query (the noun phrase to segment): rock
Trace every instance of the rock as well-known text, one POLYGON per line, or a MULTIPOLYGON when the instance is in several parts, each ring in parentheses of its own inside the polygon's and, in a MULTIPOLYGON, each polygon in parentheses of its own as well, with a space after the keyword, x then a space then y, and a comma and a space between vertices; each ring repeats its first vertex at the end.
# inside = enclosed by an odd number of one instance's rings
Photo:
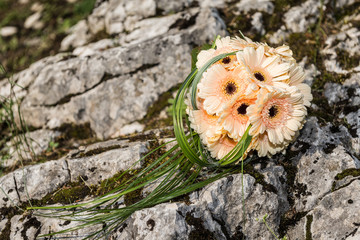
MULTIPOLYGON (((133 167, 134 163, 142 157, 144 153, 148 152, 147 144, 143 143, 136 143, 128 143, 122 146, 118 149, 108 150, 102 153, 93 156, 71 159, 67 161, 70 174, 71 180, 75 182, 79 179, 83 178, 83 181, 90 185, 94 184, 98 184, 102 181, 106 179, 110 178, 120 171, 125 170, 131 167, 137 168, 140 167, 140 162, 133 167)), ((96 150, 101 151, 101 147, 96 150)))
MULTIPOLYGON (((350 23, 341 25, 341 31, 335 34, 330 35, 325 41, 326 47, 320 52, 328 57, 326 59, 324 62, 327 71, 334 72, 340 74, 346 74, 353 71, 356 71, 356 69, 360 64, 359 58, 360 44, 360 31, 350 23), (348 56, 344 55, 346 52, 348 56)), ((356 16, 350 17, 347 21, 352 21, 355 17, 360 17, 360 13, 356 16)))
POLYGON ((42 12, 44 10, 44 6, 38 2, 36 2, 32 4, 30 9, 32 10, 30 11, 37 12, 42 12))
POLYGON ((305 155, 300 158, 298 165, 298 171, 296 175, 296 182, 299 186, 300 191, 299 192, 300 197, 296 200, 295 205, 297 212, 303 212, 308 211, 314 208, 321 199, 327 194, 331 192, 333 181, 336 175, 349 168, 360 168, 360 164, 359 160, 346 153, 343 147, 338 146, 329 154, 325 154, 317 151, 314 153, 305 155))
POLYGON ((145 126, 145 125, 139 123, 139 122, 135 122, 124 126, 120 129, 118 133, 116 133, 111 137, 117 137, 123 135, 127 135, 132 134, 138 132, 142 132, 144 130, 145 126))
POLYGON ((249 12, 252 10, 255 10, 268 13, 269 14, 273 14, 274 8, 274 6, 272 2, 268 0, 241 0, 240 2, 236 4, 236 6, 240 12, 248 13, 249 12))
POLYGON ((125 20, 126 16, 125 8, 123 4, 119 4, 119 1, 111 1, 109 4, 108 10, 106 11, 105 20, 105 24, 106 32, 109 34, 116 34, 121 32, 124 30, 123 21, 125 20))
POLYGON ((49 193, 61 187, 66 183, 70 181, 70 177, 69 172, 66 161, 62 159, 59 160, 49 161, 42 164, 35 165, 24 167, 23 169, 19 169, 13 172, 14 179, 19 197, 19 201, 25 202, 31 199, 41 199, 49 193))
POLYGON ((180 203, 167 203, 156 206, 152 208, 142 210, 134 213, 119 230, 114 233, 117 239, 173 239, 175 235, 177 239, 186 239, 204 234, 210 239, 227 239, 231 238, 238 239, 244 234, 249 239, 258 239, 261 237, 265 239, 270 239, 272 235, 263 223, 256 221, 256 218, 261 218, 266 214, 270 214, 267 222, 275 231, 280 221, 279 214, 276 210, 279 203, 279 200, 274 193, 265 191, 261 185, 255 183, 255 179, 248 175, 244 175, 244 187, 245 209, 257 209, 254 211, 246 211, 246 219, 245 230, 243 229, 244 223, 242 205, 242 199, 241 174, 237 174, 210 184, 203 190, 191 194, 190 198, 191 204, 187 205, 180 203))
POLYGON ((0 36, 3 37, 9 37, 15 35, 18 31, 17 27, 13 26, 4 26, 6 27, 2 27, 0 30, 0 36))
POLYGON ((358 239, 360 236, 359 227, 360 217, 357 211, 353 209, 359 209, 360 205, 359 198, 360 181, 356 180, 346 187, 331 193, 323 198, 315 208, 307 214, 304 221, 299 222, 289 234, 289 239, 305 239, 302 237, 294 237, 294 235, 306 236, 310 236, 314 239, 358 239))
POLYGON ((156 13, 156 5, 155 0, 134 0, 132 1, 124 1, 124 7, 126 12, 128 16, 134 15, 138 15, 142 17, 140 18, 146 18, 152 16, 154 16, 156 13))
POLYGON ((272 44, 276 44, 278 45, 286 41, 288 38, 290 34, 290 33, 286 31, 286 28, 283 24, 276 32, 270 35, 271 34, 267 34, 266 37, 268 37, 270 43, 272 44))
POLYGON ((90 122, 91 127, 99 138, 106 138, 115 134, 125 125, 140 119, 146 115, 146 110, 157 98, 161 94, 182 81, 189 72, 190 52, 193 44, 209 41, 217 34, 224 34, 224 24, 218 18, 217 12, 206 10, 194 15, 198 24, 189 26, 186 30, 182 24, 174 26, 173 34, 166 36, 160 36, 153 39, 136 44, 130 44, 125 47, 113 48, 99 52, 85 58, 74 58, 48 65, 39 72, 22 103, 22 113, 28 124, 37 127, 47 126, 51 129, 59 127, 65 123, 83 123, 90 122))
POLYGON ((185 236, 187 236, 190 231, 180 210, 186 204, 179 204, 174 203, 170 204, 161 204, 152 208, 146 209, 141 210, 134 213, 125 223, 113 236, 114 239, 124 240, 137 239, 141 240, 160 239, 166 240, 169 239, 186 239, 185 236))
POLYGON ((320 2, 316 0, 307 0, 307 1, 303 3, 299 6, 292 7, 290 10, 285 13, 284 17, 284 21, 286 25, 287 29, 293 32, 305 32, 311 24, 314 24, 317 20, 318 15, 319 17, 319 12, 320 2))
POLYGON ((100 40, 97 42, 88 44, 88 45, 75 48, 72 54, 76 56, 86 57, 87 56, 93 55, 97 52, 103 51, 107 49, 109 49, 113 47, 119 46, 119 42, 118 39, 102 39, 104 40, 100 40))
POLYGON ((48 130, 44 129, 40 129, 32 132, 28 132, 25 136, 28 140, 28 144, 19 142, 19 138, 13 138, 12 141, 7 143, 8 154, 12 157, 2 162, 2 167, 11 167, 15 165, 23 160, 28 160, 35 156, 40 154, 49 148, 49 144, 54 141, 58 137, 59 137, 61 133, 57 131, 48 130))
MULTIPOLYGON (((108 10, 109 6, 109 2, 106 1, 104 2, 93 10, 93 12, 89 15, 88 20, 88 26, 92 34, 94 34, 94 35, 101 31, 105 29, 105 16, 108 10)), ((74 35, 75 33, 80 30, 74 29, 73 29, 69 32, 72 32, 74 35)))
POLYGON ((60 49, 61 51, 65 51, 71 48, 74 48, 79 46, 83 46, 84 44, 88 43, 92 36, 90 32, 89 28, 85 20, 82 20, 68 30, 73 33, 69 35, 62 40, 60 49))
POLYGON ((20 202, 19 196, 17 190, 16 184, 14 180, 14 175, 15 174, 12 173, 5 175, 0 178, 0 209, 3 208, 14 206, 20 202))
MULTIPOLYGON (((155 0, 156 4, 156 9, 161 12, 162 15, 166 15, 168 14, 180 12, 189 7, 195 3, 195 0, 181 0, 175 1, 159 0, 155 0)), ((205 1, 201 1, 200 3, 204 2, 205 1)))
POLYGON ((251 23, 253 27, 253 28, 258 34, 263 35, 265 34, 265 30, 263 26, 262 15, 262 13, 261 12, 257 12, 252 16, 252 20, 251 23))
POLYGON ((44 23, 40 21, 42 15, 41 12, 35 12, 34 14, 30 16, 25 20, 24 27, 28 29, 32 28, 35 29, 39 29, 43 28, 44 24, 44 23))

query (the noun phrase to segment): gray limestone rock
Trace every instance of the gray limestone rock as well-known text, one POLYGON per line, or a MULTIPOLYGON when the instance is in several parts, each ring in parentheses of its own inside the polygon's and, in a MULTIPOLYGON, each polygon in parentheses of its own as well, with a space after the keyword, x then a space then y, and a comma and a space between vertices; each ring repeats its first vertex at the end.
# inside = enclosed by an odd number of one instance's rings
POLYGON ((20 202, 16 184, 14 177, 14 173, 10 173, 6 175, 5 175, 0 178, 0 208, 13 206, 19 203, 20 202))
MULTIPOLYGON (((146 114, 147 108, 157 99, 159 95, 182 81, 189 71, 190 52, 193 45, 208 41, 216 34, 224 34, 224 24, 218 20, 216 11, 209 10, 198 13, 193 13, 199 23, 184 30, 176 31, 172 35, 158 37, 147 41, 122 47, 113 48, 99 52, 87 57, 73 58, 52 64, 48 64, 36 77, 22 103, 22 114, 27 123, 35 127, 41 127, 46 126, 51 129, 59 127, 65 123, 83 123, 90 122, 91 127, 99 138, 115 137, 120 135, 122 126, 143 118, 146 114)), ((179 24, 173 27, 180 29, 185 26, 179 24)))
MULTIPOLYGON (((98 147, 93 150, 85 150, 83 154, 87 157, 68 159, 67 161, 70 174, 71 180, 75 182, 79 179, 81 179, 86 183, 90 185, 95 185, 106 179, 110 178, 122 170, 127 169, 131 167, 136 168, 140 167, 140 162, 135 165, 136 161, 140 159, 148 150, 146 143, 141 143, 135 142, 133 143, 123 143, 119 146, 113 145, 107 147, 107 149, 118 147, 121 148, 106 151, 99 154, 92 156, 87 156, 85 155, 90 155, 92 152, 101 151, 102 147, 98 147)), ((106 146, 104 149, 106 150, 106 146)))
POLYGON ((360 168, 360 161, 348 154, 344 148, 338 145, 330 154, 325 154, 321 152, 317 151, 313 153, 306 154, 301 157, 297 166, 298 170, 295 180, 299 187, 299 198, 295 202, 295 207, 298 212, 308 211, 314 208, 325 195, 331 192, 334 179, 336 175, 349 168, 360 168))
MULTIPOLYGON (((314 0, 307 0, 307 1, 298 6, 294 6, 288 11, 284 14, 284 22, 286 25, 287 29, 293 32, 305 32, 310 25, 315 23, 316 22, 319 15, 319 9, 321 4, 320 1, 314 0)), ((326 0, 325 3, 327 2, 326 0)))
POLYGON ((273 14, 274 9, 274 5, 271 1, 267 0, 241 0, 240 2, 236 4, 236 6, 240 12, 242 12, 246 13, 252 10, 255 10, 268 13, 271 14, 273 14))
POLYGON ((357 211, 360 207, 359 197, 360 181, 356 180, 348 186, 331 193, 324 197, 313 210, 308 213, 304 220, 299 222, 292 230, 288 232, 290 239, 304 239, 303 236, 312 236, 312 239, 353 239, 351 240, 359 239, 360 235, 359 229, 360 216, 357 211))
POLYGON ((167 14, 176 13, 181 11, 189 7, 195 3, 197 1, 193 0, 180 0, 176 1, 160 0, 155 0, 156 4, 156 8, 161 11, 161 13, 165 15, 167 14))
POLYGON ((18 137, 13 138, 12 141, 8 142, 6 148, 8 152, 11 157, 2 162, 2 167, 11 167, 15 165, 23 160, 28 160, 37 155, 39 155, 44 151, 46 151, 49 147, 50 142, 54 142, 56 138, 60 136, 61 133, 59 131, 55 131, 44 129, 40 129, 32 132, 28 132, 25 136, 28 142, 28 145, 24 143, 20 143, 18 137))
POLYGON ((19 169, 13 172, 14 179, 16 186, 17 192, 19 196, 20 201, 26 202, 30 199, 41 199, 49 193, 61 187, 66 183, 70 181, 70 176, 66 161, 62 159, 58 160, 50 161, 44 163, 25 167, 23 169, 19 169))

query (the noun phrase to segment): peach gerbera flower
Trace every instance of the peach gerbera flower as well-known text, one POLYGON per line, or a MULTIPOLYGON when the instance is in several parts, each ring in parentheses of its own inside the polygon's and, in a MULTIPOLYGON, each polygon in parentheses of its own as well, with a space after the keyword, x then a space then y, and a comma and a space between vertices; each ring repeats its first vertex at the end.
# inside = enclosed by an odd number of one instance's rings
POLYGON ((216 140, 211 142, 208 144, 208 148, 213 158, 221 159, 225 156, 236 146, 237 142, 233 139, 229 137, 226 133, 224 133, 220 135, 219 134, 216 140))
POLYGON ((296 133, 302 126, 303 120, 307 113, 303 103, 303 94, 295 87, 288 87, 283 91, 277 91, 269 92, 265 89, 261 89, 258 95, 258 98, 254 104, 250 106, 247 110, 251 126, 250 135, 255 136, 266 132, 269 139, 273 144, 279 144, 286 140, 291 141, 296 133))
POLYGON ((243 66, 239 66, 232 71, 227 71, 222 65, 216 64, 209 68, 203 75, 203 77, 198 85, 198 96, 204 99, 203 106, 206 111, 211 115, 215 114, 219 116, 224 109, 234 96, 236 96, 240 93, 245 93, 247 89, 248 85, 246 72, 243 66))
POLYGON ((249 118, 247 114, 247 108, 251 105, 255 103, 256 99, 257 98, 251 97, 249 97, 241 96, 234 104, 221 115, 222 123, 225 130, 229 132, 229 136, 234 139, 238 140, 242 137, 250 123, 249 118))
MULTIPOLYGON (((197 57, 197 61, 196 65, 199 70, 202 66, 203 66, 210 60, 214 57, 224 53, 230 53, 238 50, 240 49, 235 47, 231 44, 231 40, 230 37, 224 37, 226 38, 221 38, 216 40, 215 45, 216 45, 216 49, 212 49, 204 50, 199 53, 197 57)), ((238 64, 238 62, 235 54, 224 58, 216 63, 214 64, 221 64, 224 68, 229 70, 234 69, 238 64)))
POLYGON ((282 89, 287 86, 286 82, 289 78, 289 63, 281 63, 279 56, 275 55, 268 57, 265 55, 265 51, 264 46, 259 46, 256 50, 252 47, 247 47, 241 52, 237 52, 237 58, 241 60, 249 73, 250 78, 251 82, 259 87, 266 87, 271 91, 274 87, 282 89))

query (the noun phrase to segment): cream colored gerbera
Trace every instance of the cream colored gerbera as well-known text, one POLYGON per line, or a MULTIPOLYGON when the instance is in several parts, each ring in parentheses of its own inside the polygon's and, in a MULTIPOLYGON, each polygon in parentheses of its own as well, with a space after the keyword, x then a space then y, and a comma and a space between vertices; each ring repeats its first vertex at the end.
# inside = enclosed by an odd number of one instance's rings
POLYGON ((231 39, 230 44, 233 48, 237 49, 242 50, 246 47, 252 47, 256 49, 261 44, 252 41, 250 38, 245 37, 245 39, 241 38, 240 38, 237 36, 235 36, 235 37, 231 39))
POLYGON ((303 83, 304 80, 306 75, 302 67, 298 65, 295 63, 293 63, 290 68, 290 78, 289 85, 291 86, 295 86, 300 90, 304 97, 304 105, 308 107, 312 104, 310 102, 312 101, 313 97, 311 93, 311 89, 308 85, 303 83))
MULTIPOLYGON (((224 37, 226 38, 221 38, 216 40, 215 45, 216 45, 216 49, 214 49, 204 50, 199 53, 197 57, 197 61, 196 65, 199 70, 202 66, 203 66, 210 60, 216 56, 217 56, 224 53, 230 53, 239 50, 239 49, 231 45, 231 41, 230 37, 224 37)), ((220 64, 226 69, 231 70, 235 68, 238 64, 237 60, 236 55, 231 55, 224 58, 216 63, 214 64, 220 64)))
POLYGON ((286 83, 289 78, 289 70, 290 66, 289 63, 284 63, 280 62, 280 57, 276 55, 268 57, 265 55, 265 51, 264 46, 259 46, 256 50, 252 47, 247 47, 241 52, 237 52, 237 58, 241 60, 249 73, 250 78, 251 82, 259 87, 263 87, 268 88, 271 92, 274 87, 281 89, 288 87, 286 83))
POLYGON ((295 59, 293 57, 293 53, 289 47, 290 46, 284 45, 281 46, 276 48, 269 47, 266 43, 265 51, 265 55, 269 57, 275 55, 280 56, 281 60, 284 61, 291 62, 291 63, 295 62, 295 59))
POLYGON ((210 115, 215 114, 219 116, 224 109, 225 106, 230 102, 232 98, 240 93, 245 93, 247 89, 248 85, 246 72, 243 66, 239 66, 232 71, 227 71, 222 65, 216 64, 209 68, 203 75, 203 77, 198 85, 199 92, 198 93, 199 97, 205 99, 203 104, 204 108, 210 115))
POLYGON ((262 134, 259 134, 257 137, 253 138, 254 145, 254 149, 257 150, 258 156, 261 157, 267 156, 269 157, 279 152, 285 148, 289 143, 288 141, 282 142, 284 143, 277 145, 270 142, 267 134, 266 132, 262 134))
POLYGON ((250 123, 249 118, 247 114, 247 108, 251 105, 255 103, 256 99, 256 98, 251 97, 241 96, 229 109, 225 110, 223 114, 221 116, 223 128, 228 131, 231 138, 238 140, 242 137, 250 123))
POLYGON ((256 102, 247 109, 250 122, 252 126, 249 132, 253 137, 266 132, 269 139, 273 144, 281 144, 284 140, 291 141, 296 133, 302 126, 303 120, 307 113, 303 103, 303 96, 299 90, 295 87, 289 87, 284 91, 277 91, 269 92, 265 89, 260 89, 256 102))
POLYGON ((210 152, 212 157, 220 160, 221 159, 225 156, 236 146, 237 142, 233 139, 229 137, 226 133, 221 134, 223 135, 219 135, 217 139, 208 144, 208 149, 210 152))

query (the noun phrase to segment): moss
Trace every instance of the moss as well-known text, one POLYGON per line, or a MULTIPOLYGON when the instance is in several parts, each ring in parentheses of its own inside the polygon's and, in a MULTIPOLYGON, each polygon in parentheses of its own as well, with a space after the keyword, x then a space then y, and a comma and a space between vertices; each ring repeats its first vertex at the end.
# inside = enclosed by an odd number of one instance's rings
POLYGON ((65 123, 55 130, 61 131, 60 132, 64 133, 64 137, 63 135, 64 140, 75 139, 83 140, 86 139, 93 138, 95 135, 91 128, 90 123, 81 124, 77 125, 72 123, 65 123))
POLYGON ((168 117, 164 119, 160 119, 159 116, 161 111, 165 109, 165 107, 169 106, 169 100, 172 96, 173 92, 177 91, 180 85, 178 85, 173 87, 159 96, 159 98, 148 108, 146 116, 141 120, 140 119, 140 123, 145 124, 145 129, 143 130, 148 130, 162 128, 169 126, 172 126, 173 120, 172 115, 171 117, 168 113, 168 117))
POLYGON ((22 236, 24 240, 28 240, 28 238, 26 234, 27 230, 32 227, 36 229, 37 229, 35 235, 34 233, 35 240, 40 233, 41 229, 41 222, 40 222, 34 217, 29 217, 29 219, 28 217, 23 225, 23 228, 21 232, 21 236, 22 236))
POLYGON ((56 190, 51 193, 48 194, 40 200, 33 200, 33 205, 37 206, 41 206, 53 204, 58 203, 63 204, 67 204, 74 203, 83 199, 87 196, 90 195, 96 191, 96 187, 94 186, 90 186, 86 185, 83 179, 87 179, 85 176, 84 177, 80 177, 78 181, 74 182, 70 182, 66 184, 61 188, 56 190))
POLYGON ((194 227, 194 228, 190 233, 188 237, 189 237, 189 240, 216 240, 215 234, 209 230, 205 228, 203 224, 203 220, 201 218, 197 218, 193 216, 192 215, 193 211, 187 213, 185 219, 186 223, 194 227))
POLYGON ((286 234, 290 226, 294 226, 309 212, 296 212, 292 210, 290 210, 282 216, 281 216, 279 228, 279 235, 283 238, 286 234))
POLYGON ((338 48, 336 49, 337 59, 338 60, 340 67, 341 67, 347 70, 353 69, 359 65, 359 62, 360 56, 356 55, 350 57, 350 54, 346 51, 342 49, 338 49, 338 48))
POLYGON ((305 236, 306 238, 304 239, 308 240, 312 240, 311 223, 312 225, 313 220, 313 216, 311 215, 307 215, 306 218, 306 236, 305 236))
POLYGON ((328 9, 333 12, 334 19, 336 20, 336 24, 344 19, 344 17, 353 15, 354 13, 359 12, 360 4, 360 2, 356 1, 353 4, 341 7, 341 8, 335 6, 336 1, 329 1, 329 3, 327 6, 328 9))
POLYGON ((101 147, 85 152, 87 153, 83 152, 79 153, 76 157, 85 157, 90 156, 97 155, 104 152, 120 148, 120 146, 118 145, 114 145, 106 147, 99 148, 101 147))
POLYGON ((263 22, 266 30, 271 33, 276 31, 281 28, 281 27, 284 23, 282 20, 283 17, 285 12, 289 10, 292 6, 299 5, 303 2, 305 1, 303 0, 300 1, 296 0, 275 0, 274 2, 273 0, 274 6, 274 14, 263 13, 263 22))
POLYGON ((351 169, 347 169, 340 173, 339 173, 335 176, 335 180, 340 180, 346 178, 344 177, 351 176, 356 177, 360 176, 360 169, 350 168, 351 169))
POLYGON ((8 208, 0 208, 0 217, 1 215, 3 219, 5 216, 8 220, 4 227, 0 233, 0 239, 4 239, 5 240, 9 239, 10 240, 11 227, 11 223, 10 220, 13 216, 18 215, 23 213, 20 208, 15 207, 12 207, 8 208))

